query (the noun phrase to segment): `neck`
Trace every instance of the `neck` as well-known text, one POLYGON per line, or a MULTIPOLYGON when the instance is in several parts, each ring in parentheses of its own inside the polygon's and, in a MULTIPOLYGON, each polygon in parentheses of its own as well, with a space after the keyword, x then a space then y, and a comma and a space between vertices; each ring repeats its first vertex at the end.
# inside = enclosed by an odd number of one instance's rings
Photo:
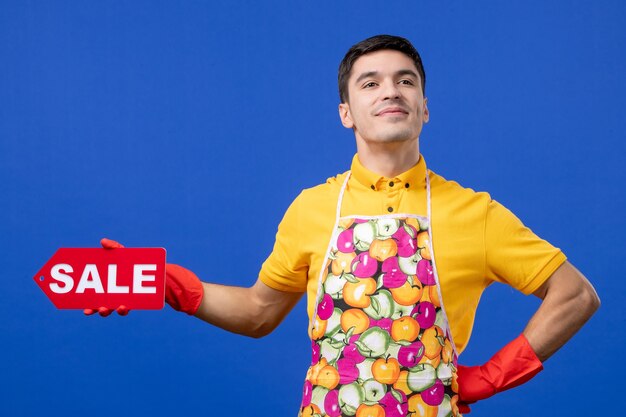
POLYGON ((357 138, 357 152, 359 160, 364 167, 373 172, 388 178, 392 178, 410 169, 418 163, 420 155, 418 137, 414 140, 404 142, 378 143, 366 142, 357 138))

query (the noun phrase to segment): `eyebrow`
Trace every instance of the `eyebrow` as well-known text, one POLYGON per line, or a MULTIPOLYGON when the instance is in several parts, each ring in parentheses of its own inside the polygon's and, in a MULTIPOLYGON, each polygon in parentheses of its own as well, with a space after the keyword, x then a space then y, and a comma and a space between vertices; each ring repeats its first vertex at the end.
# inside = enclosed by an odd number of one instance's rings
MULTIPOLYGON (((369 72, 362 73, 355 81, 356 84, 360 83, 363 80, 367 78, 376 76, 380 73, 377 71, 367 71, 369 72)), ((418 79, 418 76, 416 72, 410 69, 403 69, 398 71, 394 74, 395 76, 410 75, 418 79)))

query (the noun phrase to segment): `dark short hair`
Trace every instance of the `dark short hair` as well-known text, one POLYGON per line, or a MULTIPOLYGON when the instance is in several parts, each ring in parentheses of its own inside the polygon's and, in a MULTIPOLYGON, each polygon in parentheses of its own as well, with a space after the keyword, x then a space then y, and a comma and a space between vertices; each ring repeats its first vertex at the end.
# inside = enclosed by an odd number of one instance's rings
POLYGON ((425 94, 425 74, 421 58, 418 52, 408 40, 402 37, 387 35, 376 35, 360 42, 352 46, 346 54, 340 64, 338 72, 338 83, 340 99, 342 103, 348 101, 348 80, 350 76, 352 68, 357 59, 362 56, 369 53, 381 50, 395 50, 403 53, 413 60, 421 79, 422 92, 425 94))

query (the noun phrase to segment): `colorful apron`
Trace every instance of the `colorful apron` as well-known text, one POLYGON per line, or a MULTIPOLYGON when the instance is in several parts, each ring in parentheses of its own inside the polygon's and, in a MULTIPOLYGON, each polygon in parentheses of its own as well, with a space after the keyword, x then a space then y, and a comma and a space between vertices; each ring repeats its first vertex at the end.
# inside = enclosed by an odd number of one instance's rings
POLYGON ((434 258, 430 220, 431 216, 430 183, 427 173, 426 177, 428 217, 406 214, 371 216, 341 216, 342 201, 349 177, 349 172, 339 193, 335 226, 320 274, 316 303, 310 329, 312 344, 312 363, 307 373, 299 416, 414 417, 433 417, 458 416, 456 372, 457 356, 443 305, 434 258))

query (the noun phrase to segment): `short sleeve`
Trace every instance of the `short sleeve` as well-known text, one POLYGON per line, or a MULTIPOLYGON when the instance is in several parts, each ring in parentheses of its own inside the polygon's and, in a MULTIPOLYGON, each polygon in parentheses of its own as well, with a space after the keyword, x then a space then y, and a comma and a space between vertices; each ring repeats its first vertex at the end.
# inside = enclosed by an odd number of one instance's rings
POLYGON ((307 288, 308 265, 305 255, 302 250, 302 245, 300 240, 302 237, 301 228, 302 224, 300 220, 300 196, 295 199, 287 210, 282 220, 279 225, 274 246, 272 252, 263 264, 259 275, 259 279, 268 286, 279 291, 298 292, 304 292, 307 288))
POLYGON ((492 200, 487 208, 485 229, 486 275, 488 279, 508 284, 525 294, 530 294, 539 288, 566 259, 562 251, 536 235, 527 227, 510 211, 496 201, 492 200))

